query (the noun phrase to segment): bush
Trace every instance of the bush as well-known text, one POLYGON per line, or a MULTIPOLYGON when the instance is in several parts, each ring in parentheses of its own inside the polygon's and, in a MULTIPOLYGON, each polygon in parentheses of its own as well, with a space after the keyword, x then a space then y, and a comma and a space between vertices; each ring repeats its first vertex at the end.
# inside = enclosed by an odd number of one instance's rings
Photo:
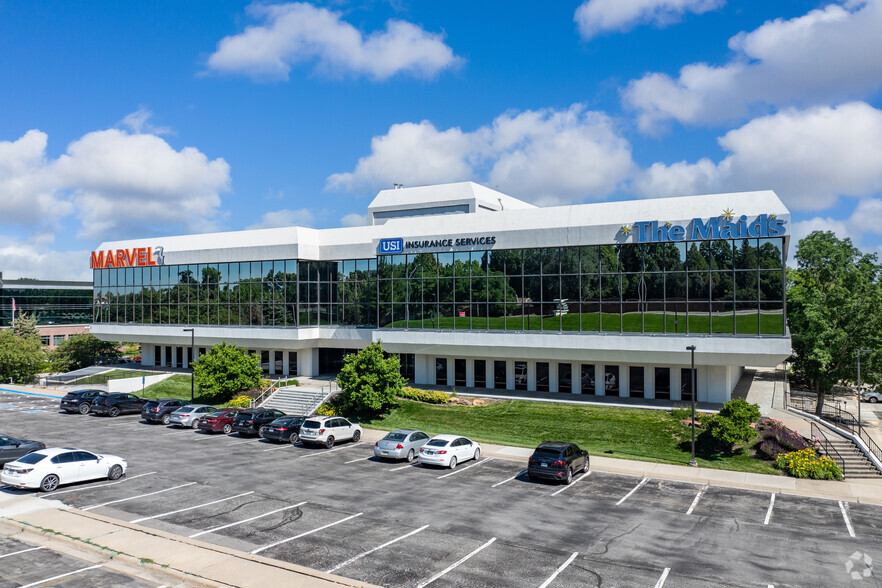
POLYGON ((431 404, 444 404, 448 403, 452 395, 446 392, 431 390, 425 390, 409 387, 403 387, 395 396, 408 399, 431 404))
POLYGON ((228 403, 229 407, 234 408, 246 408, 250 407, 251 402, 251 398, 246 395, 241 395, 234 398, 228 403))
POLYGON ((684 408, 674 408, 670 411, 672 416, 679 421, 687 420, 691 418, 691 410, 684 408))
POLYGON ((782 448, 774 439, 766 439, 757 446, 757 452, 759 453, 764 457, 771 460, 776 460, 779 455, 787 452, 787 449, 782 448))
POLYGON ((758 421, 761 417, 758 405, 749 403, 742 399, 733 399, 723 405, 718 414, 709 419, 707 426, 710 435, 721 444, 731 449, 736 443, 749 441, 756 436, 756 430, 751 427, 751 423, 758 421))
POLYGON ((782 422, 782 421, 766 417, 761 417, 757 422, 757 427, 756 427, 758 431, 773 430, 782 430, 786 429, 782 422))
POLYGON ((255 388, 261 384, 262 374, 258 357, 250 355, 230 344, 224 342, 214 346, 205 354, 201 355, 193 365, 194 376, 197 383, 204 393, 220 396, 231 395, 255 388))
POLYGON ((807 448, 800 451, 785 453, 778 456, 775 465, 793 477, 826 480, 841 480, 843 476, 840 468, 833 460, 825 456, 820 456, 811 448, 807 448))
POLYGON ((760 436, 765 440, 771 440, 784 449, 788 451, 800 451, 809 447, 809 443, 799 434, 785 427, 780 429, 768 429, 761 431, 760 436))
POLYGON ((374 343, 354 354, 344 357, 344 365, 337 377, 337 382, 340 388, 340 403, 346 414, 359 413, 377 413, 392 405, 404 382, 403 378, 400 374, 400 363, 397 356, 385 357, 380 343, 374 343))
POLYGON ((317 415, 328 416, 340 416, 337 407, 329 403, 322 403, 319 407, 316 412, 317 415))

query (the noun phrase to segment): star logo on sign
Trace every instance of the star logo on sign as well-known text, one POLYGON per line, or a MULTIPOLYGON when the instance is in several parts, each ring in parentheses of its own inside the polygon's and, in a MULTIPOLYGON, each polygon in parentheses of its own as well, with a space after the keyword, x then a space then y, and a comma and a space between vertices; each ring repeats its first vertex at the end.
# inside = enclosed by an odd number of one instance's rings
POLYGON ((728 208, 724 210, 723 216, 727 221, 730 220, 734 217, 734 213, 732 209, 728 208))
POLYGON ((623 225, 621 228, 621 233, 622 231, 623 235, 628 236, 632 233, 632 225, 623 225))

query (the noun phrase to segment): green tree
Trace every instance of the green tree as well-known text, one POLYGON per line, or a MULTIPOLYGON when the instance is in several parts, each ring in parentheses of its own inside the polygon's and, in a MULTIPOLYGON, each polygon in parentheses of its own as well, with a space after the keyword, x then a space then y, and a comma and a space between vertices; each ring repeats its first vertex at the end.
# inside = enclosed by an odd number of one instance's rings
MULTIPOLYGON (((797 269, 789 272, 788 301, 788 322, 792 335, 793 355, 791 359, 795 373, 807 381, 817 395, 817 414, 821 414, 825 395, 839 381, 856 379, 857 351, 861 349, 878 350, 882 341, 882 291, 879 284, 880 268, 875 254, 863 254, 847 238, 840 240, 831 232, 814 231, 800 241, 796 256, 797 269)), ((874 353, 862 361, 862 374, 864 381, 878 384, 881 364, 879 353, 874 353)))
POLYGON ((11 381, 21 384, 31 383, 39 369, 44 356, 39 337, 19 337, 11 330, 5 329, 0 332, 0 379, 5 382, 11 381))
POLYGON ((16 318, 13 332, 17 337, 26 338, 34 338, 40 341, 40 336, 36 321, 36 317, 32 314, 24 313, 19 313, 19 316, 16 318))
POLYGON ((118 349, 118 342, 103 341, 90 334, 78 334, 72 336, 57 347, 49 354, 49 361, 54 371, 64 372, 94 365, 98 358, 119 358, 122 354, 118 349))
POLYGON ((749 403, 745 400, 740 398, 731 400, 723 405, 718 414, 712 417, 707 424, 707 430, 712 437, 730 450, 735 443, 748 441, 756 437, 756 431, 750 425, 755 422, 761 417, 758 405, 749 403))
POLYGON ((392 405, 395 396, 405 382, 404 378, 400 375, 400 364, 397 355, 385 358, 380 342, 369 345, 357 353, 345 357, 343 367, 336 379, 341 391, 340 399, 343 409, 349 413, 378 412, 392 405))
POLYGON ((225 398, 232 397, 235 393, 257 387, 262 377, 259 359, 256 355, 251 355, 229 343, 224 342, 214 346, 205 354, 200 356, 193 366, 195 380, 203 392, 225 398))

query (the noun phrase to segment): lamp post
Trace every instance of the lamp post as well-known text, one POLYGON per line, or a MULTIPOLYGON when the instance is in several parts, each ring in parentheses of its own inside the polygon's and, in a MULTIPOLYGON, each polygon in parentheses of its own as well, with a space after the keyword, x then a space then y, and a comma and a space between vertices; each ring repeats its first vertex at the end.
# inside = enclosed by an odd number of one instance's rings
POLYGON ((698 466, 695 457, 695 403, 696 391, 695 362, 694 355, 696 348, 695 344, 686 347, 687 350, 691 352, 691 371, 690 375, 691 381, 691 411, 692 415, 691 422, 691 459, 689 463, 690 466, 698 466))
POLYGON ((861 405, 861 397, 862 393, 861 388, 861 378, 860 363, 862 354, 869 354, 873 352, 870 350, 859 349, 857 352, 857 389, 858 420, 859 436, 862 434, 861 405))
POLYGON ((192 362, 195 356, 195 328, 186 328, 182 331, 191 333, 191 342, 190 355, 188 363, 191 371, 191 402, 195 401, 194 400, 194 370, 192 362))

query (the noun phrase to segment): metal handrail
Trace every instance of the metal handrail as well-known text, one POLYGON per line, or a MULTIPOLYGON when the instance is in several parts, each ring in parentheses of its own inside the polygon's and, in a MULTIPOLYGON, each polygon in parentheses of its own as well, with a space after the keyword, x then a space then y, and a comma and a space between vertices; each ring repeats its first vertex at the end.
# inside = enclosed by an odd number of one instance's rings
POLYGON ((870 452, 882 463, 882 448, 865 432, 863 428, 859 428, 859 437, 864 443, 867 447, 870 452))
POLYGON ((287 378, 280 378, 274 381, 270 380, 270 384, 267 388, 263 389, 259 395, 251 400, 250 408, 254 408, 259 406, 264 400, 266 396, 274 392, 278 389, 278 384, 281 380, 287 378))
POLYGON ((819 426, 815 422, 811 422, 811 435, 814 441, 816 439, 823 449, 826 456, 831 458, 840 468, 843 474, 843 478, 847 476, 845 461, 841 455, 819 426))

